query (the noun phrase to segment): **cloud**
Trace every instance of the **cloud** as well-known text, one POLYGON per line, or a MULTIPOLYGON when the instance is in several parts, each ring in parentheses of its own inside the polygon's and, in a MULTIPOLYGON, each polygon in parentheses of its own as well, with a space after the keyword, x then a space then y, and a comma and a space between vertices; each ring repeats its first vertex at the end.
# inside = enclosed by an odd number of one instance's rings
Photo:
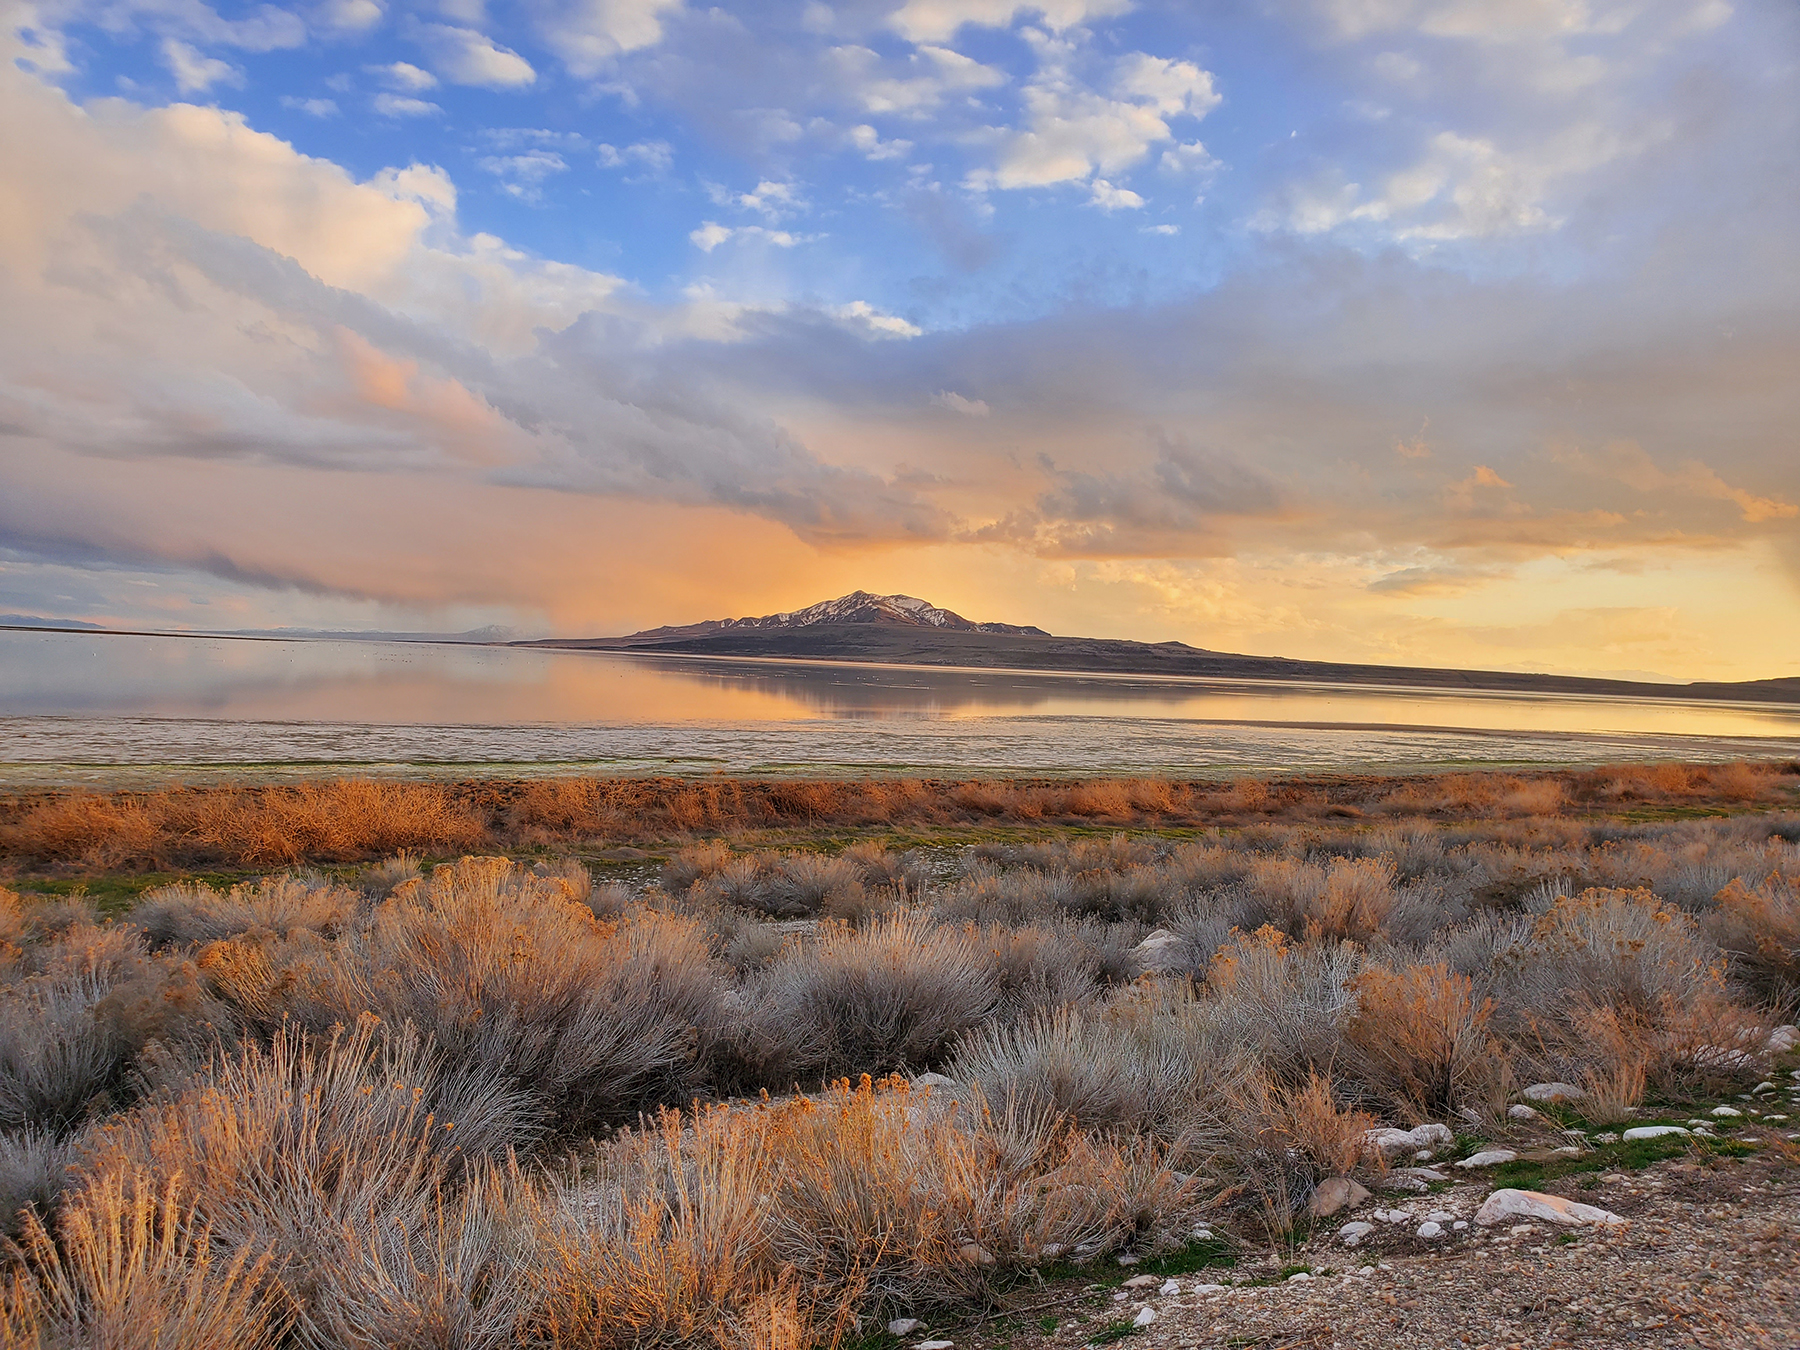
POLYGON ((977 61, 945 46, 922 45, 897 62, 885 60, 872 49, 861 46, 840 46, 828 53, 845 85, 852 90, 860 106, 865 112, 919 118, 937 111, 949 99, 1004 85, 1009 79, 1004 71, 977 61))
POLYGON ((969 398, 952 391, 938 391, 930 400, 934 406, 966 416, 984 418, 990 415, 991 409, 985 401, 969 398))
POLYGON ((337 116, 340 108, 334 99, 316 97, 310 98, 296 98, 282 95, 281 102, 282 106, 303 112, 310 116, 324 118, 337 116))
POLYGON ((973 539, 1013 541, 1047 557, 1133 557, 1219 553, 1226 550, 1224 528, 1231 519, 1276 516, 1282 509, 1281 494, 1267 477, 1226 452, 1193 449, 1160 434, 1157 457, 1147 469, 1134 472, 1092 472, 1060 468, 1047 459, 1043 467, 1054 484, 1031 507, 975 532, 973 539))
POLYGON ((877 310, 867 302, 858 300, 834 308, 831 312, 853 330, 870 337, 886 339, 895 338, 914 338, 922 335, 922 329, 904 318, 877 310))
POLYGON ((1669 494, 1729 503, 1737 507, 1743 522, 1755 525, 1800 518, 1800 506, 1779 497, 1765 495, 1729 484, 1713 468, 1695 459, 1683 460, 1673 471, 1664 469, 1635 441, 1614 441, 1592 454, 1574 448, 1557 450, 1557 460, 1588 473, 1610 478, 1644 494, 1669 494))
POLYGON ((889 19, 894 29, 909 40, 917 43, 948 41, 965 25, 1007 29, 1022 15, 1038 16, 1052 32, 1059 32, 1097 20, 1126 14, 1133 7, 1132 0, 1021 0, 906 0, 889 19))
POLYGON ((1175 236, 1181 234, 1180 225, 1166 223, 1143 227, 1143 233, 1165 236, 1175 236))
POLYGON ((321 26, 346 32, 363 32, 377 25, 385 15, 384 6, 377 0, 325 0, 315 10, 321 26))
POLYGON ((372 105, 377 112, 384 116, 400 118, 407 117, 424 117, 441 115, 443 109, 436 103, 413 97, 380 92, 374 99, 372 105))
POLYGON ((897 138, 883 141, 873 126, 862 124, 850 128, 846 135, 851 144, 867 159, 875 162, 905 158, 913 148, 913 141, 897 138))
POLYGON ((1145 204, 1144 198, 1132 190, 1117 187, 1106 180, 1095 178, 1091 184, 1090 204, 1110 213, 1122 209, 1141 209, 1145 204))
POLYGON ((188 44, 172 38, 165 38, 160 49, 163 62, 174 77, 178 88, 183 94, 205 92, 216 84, 242 85, 243 73, 226 61, 207 57, 188 44))
POLYGON ((532 84, 537 77, 533 67, 514 51, 496 44, 487 36, 473 29, 439 24, 419 25, 417 36, 429 53, 439 76, 453 83, 495 89, 516 89, 532 84))
POLYGON ((636 164, 653 174, 659 175, 667 172, 673 164, 673 149, 667 141, 656 140, 634 143, 620 149, 604 142, 596 147, 599 165, 606 168, 621 168, 636 164))
POLYGON ((397 61, 389 64, 366 67, 369 72, 376 74, 393 88, 415 93, 436 87, 439 82, 437 77, 430 72, 408 62, 397 61))
POLYGON ((689 233, 690 242, 703 251, 709 253, 733 236, 733 229, 715 222, 708 221, 689 233))
POLYGON ((534 149, 519 154, 483 157, 479 162, 480 168, 501 179, 504 192, 527 201, 540 200, 542 186, 551 176, 567 171, 568 165, 560 154, 550 150, 534 149))
POLYGON ((1201 118, 1219 102, 1210 74, 1187 62, 1174 62, 1138 52, 1120 60, 1113 68, 1110 93, 1101 93, 1074 74, 1073 50, 1041 43, 1047 59, 1023 92, 1023 127, 997 133, 998 152, 993 167, 971 171, 967 180, 969 187, 1011 189, 1084 181, 1094 174, 1116 175, 1144 160, 1153 145, 1174 139, 1169 117, 1201 118))
POLYGON ((689 234, 690 242, 707 254, 731 239, 744 239, 761 242, 783 249, 792 248, 804 243, 814 242, 823 236, 796 233, 757 226, 728 227, 708 220, 689 234))
POLYGON ((538 6, 540 28, 549 44, 573 73, 589 77, 609 68, 622 55, 655 46, 664 39, 665 23, 682 12, 682 0, 551 0, 538 6))

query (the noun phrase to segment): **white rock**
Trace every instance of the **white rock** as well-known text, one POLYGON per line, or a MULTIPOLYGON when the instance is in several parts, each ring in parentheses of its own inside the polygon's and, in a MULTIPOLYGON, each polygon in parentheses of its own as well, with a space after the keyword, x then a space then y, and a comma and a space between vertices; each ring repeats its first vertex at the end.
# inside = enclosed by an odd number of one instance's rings
POLYGON ((1165 1296, 1179 1294, 1180 1290, 1180 1286, 1174 1278, 1168 1280, 1159 1288, 1158 1293, 1165 1296))
POLYGON ((1147 1289, 1158 1285, 1159 1281, 1157 1276, 1146 1274, 1133 1277, 1123 1282, 1121 1287, 1127 1290, 1147 1289))
POLYGON ((1456 1220, 1452 1225, 1453 1229, 1458 1231, 1467 1229, 1469 1225, 1467 1221, 1463 1220, 1456 1220))
POLYGON ((1189 953, 1187 945, 1180 937, 1165 929, 1157 929, 1140 942, 1131 952, 1145 971, 1159 971, 1186 966, 1189 953))
POLYGON ((1418 1237, 1424 1239, 1435 1239, 1444 1235, 1444 1228, 1437 1222, 1428 1220, 1420 1225, 1416 1231, 1418 1237))
POLYGON ((1413 1217, 1411 1210, 1395 1209, 1391 1210, 1383 1209, 1377 1209, 1372 1212, 1372 1217, 1377 1221, 1390 1224, 1406 1222, 1410 1222, 1413 1217))
POLYGON ((1670 1125, 1649 1125, 1629 1128, 1623 1132, 1622 1138, 1626 1141, 1644 1140, 1670 1136, 1690 1135, 1692 1131, 1682 1126, 1670 1125))
POLYGON ((1429 1212, 1426 1217, 1428 1221, 1439 1223, 1450 1223, 1455 1219, 1455 1215, 1448 1211, 1440 1209, 1429 1212))
POLYGON ((1722 1105, 1711 1110, 1710 1115, 1716 1118, 1734 1118, 1741 1117, 1745 1114, 1740 1109, 1722 1105))
POLYGON ((1157 1320, 1157 1315, 1154 1309, 1146 1306, 1139 1311, 1133 1321, 1133 1325, 1140 1328, 1149 1326, 1157 1320))
POLYGON ((917 1343, 914 1350, 953 1350, 955 1343, 949 1340, 935 1339, 917 1343))
POLYGON ((901 1318, 890 1321, 887 1325, 888 1333, 899 1338, 909 1335, 918 1330, 924 1325, 921 1320, 914 1318, 901 1318))
POLYGON ((1221 1284, 1213 1283, 1205 1283, 1194 1286, 1191 1292, 1197 1295, 1222 1292, 1228 1287, 1221 1284))
POLYGON ((1542 1118, 1541 1113, 1529 1106, 1522 1104, 1514 1104, 1508 1108, 1507 1114, 1509 1119, 1524 1121, 1538 1120, 1542 1118))
POLYGON ((1287 1277, 1287 1282, 1306 1281, 1310 1281, 1314 1278, 1311 1272, 1297 1272, 1287 1277))
POLYGON ((1428 1155, 1454 1145, 1454 1134, 1442 1123, 1427 1123, 1406 1131, 1391 1127, 1368 1131, 1365 1137, 1365 1148, 1390 1158, 1420 1152, 1428 1155))
POLYGON ((1347 1246, 1355 1246, 1365 1237, 1374 1231, 1375 1224, 1365 1221, 1354 1221, 1342 1226, 1338 1231, 1338 1235, 1343 1244, 1347 1246))
POLYGON ((1800 1044, 1800 1027, 1788 1023, 1773 1029, 1765 1045, 1766 1052, 1772 1054, 1782 1054, 1800 1044))
POLYGON ((1477 1226, 1492 1226, 1514 1220, 1542 1220, 1569 1226, 1593 1224, 1622 1225, 1628 1221, 1608 1211, 1549 1194, 1517 1189, 1494 1190, 1474 1217, 1477 1226))
POLYGON ((1495 1166, 1516 1160, 1518 1153, 1507 1149, 1488 1149, 1476 1153, 1454 1164, 1457 1168, 1468 1169, 1495 1166))
POLYGON ((1522 1094, 1528 1101, 1553 1104, 1567 1102, 1579 1101, 1587 1095, 1583 1089, 1570 1084, 1559 1082, 1533 1084, 1524 1089, 1522 1094))

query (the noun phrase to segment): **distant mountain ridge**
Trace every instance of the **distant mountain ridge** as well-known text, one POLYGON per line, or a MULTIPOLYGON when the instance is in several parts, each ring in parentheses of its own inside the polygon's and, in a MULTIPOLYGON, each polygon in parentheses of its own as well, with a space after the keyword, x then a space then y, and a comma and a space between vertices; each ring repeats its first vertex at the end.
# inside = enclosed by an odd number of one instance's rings
POLYGON ((1034 626, 972 621, 916 597, 858 592, 785 613, 654 628, 619 637, 545 639, 511 645, 576 650, 621 652, 650 657, 823 661, 1052 672, 1101 676, 1142 676, 1553 694, 1675 698, 1690 700, 1800 704, 1800 678, 1682 684, 1526 672, 1392 666, 1235 654, 1180 643, 1054 636, 1034 626))
POLYGON ((796 611, 761 616, 707 621, 683 626, 667 626, 628 635, 621 643, 662 642, 737 631, 806 629, 822 625, 877 624, 974 633, 1050 636, 1044 630, 1031 626, 989 622, 977 623, 916 597, 897 594, 879 595, 859 590, 833 600, 824 601, 796 611))

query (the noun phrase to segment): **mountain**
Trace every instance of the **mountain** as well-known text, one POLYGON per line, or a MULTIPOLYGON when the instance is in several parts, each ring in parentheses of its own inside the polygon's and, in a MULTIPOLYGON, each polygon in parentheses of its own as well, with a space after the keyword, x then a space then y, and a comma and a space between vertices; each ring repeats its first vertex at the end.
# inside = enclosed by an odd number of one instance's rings
POLYGON ((1217 652, 1180 643, 1054 636, 1033 626, 974 622, 918 598, 857 592, 788 613, 657 628, 620 637, 548 639, 511 645, 624 652, 647 656, 811 660, 1142 676, 1581 695, 1616 695, 1694 700, 1800 704, 1800 679, 1788 677, 1733 683, 1673 684, 1514 672, 1351 664, 1217 652))
POLYGON ((89 622, 71 619, 15 614, 0 614, 0 628, 55 629, 80 630, 98 630, 102 626, 89 622))
POLYGON ((1040 628, 1000 623, 977 623, 918 598, 901 595, 875 595, 861 590, 796 611, 763 616, 708 621, 677 627, 663 627, 633 634, 616 641, 631 645, 659 644, 732 632, 794 630, 837 625, 886 625, 972 633, 1050 636, 1040 628))

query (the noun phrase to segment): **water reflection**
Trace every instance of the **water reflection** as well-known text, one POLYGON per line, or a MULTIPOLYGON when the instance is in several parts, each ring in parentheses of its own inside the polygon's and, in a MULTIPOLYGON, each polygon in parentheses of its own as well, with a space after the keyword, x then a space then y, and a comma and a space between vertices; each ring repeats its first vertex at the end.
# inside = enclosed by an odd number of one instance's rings
POLYGON ((0 631, 0 761, 17 782, 22 764, 456 764, 575 765, 619 771, 768 770, 786 765, 1163 771, 1580 762, 1619 758, 1800 754, 1800 706, 1530 695, 795 662, 728 661, 468 646, 328 641, 253 641, 0 631))

